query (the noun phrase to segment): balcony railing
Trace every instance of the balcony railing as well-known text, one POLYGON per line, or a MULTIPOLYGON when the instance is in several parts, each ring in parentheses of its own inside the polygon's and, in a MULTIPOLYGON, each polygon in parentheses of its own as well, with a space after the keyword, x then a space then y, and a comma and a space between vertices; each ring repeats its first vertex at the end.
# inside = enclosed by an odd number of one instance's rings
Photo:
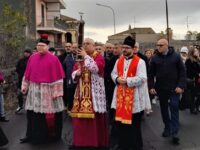
POLYGON ((65 4, 64 0, 44 0, 44 2, 49 3, 47 2, 53 3, 51 2, 56 2, 60 3, 61 7, 61 9, 65 9, 66 7, 66 2, 65 4))
POLYGON ((58 32, 63 32, 61 33, 66 32, 67 28, 67 24, 64 22, 60 21, 56 19, 53 20, 48 20, 47 19, 46 24, 42 23, 39 25, 38 26, 38 30, 48 30, 58 32))
POLYGON ((55 20, 47 20, 47 26, 50 27, 58 28, 64 30, 66 30, 67 26, 66 23, 58 21, 59 20, 53 19, 55 20))

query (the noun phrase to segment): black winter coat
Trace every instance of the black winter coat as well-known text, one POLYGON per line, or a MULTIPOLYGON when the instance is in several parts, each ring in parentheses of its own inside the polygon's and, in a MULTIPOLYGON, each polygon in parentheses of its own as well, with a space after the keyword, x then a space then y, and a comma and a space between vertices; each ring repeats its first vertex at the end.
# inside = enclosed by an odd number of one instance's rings
POLYGON ((191 61, 191 59, 187 59, 185 63, 186 68, 187 72, 187 78, 192 79, 194 79, 195 83, 194 85, 200 89, 200 83, 198 83, 199 77, 200 79, 199 73, 200 75, 200 61, 191 61))
POLYGON ((155 88, 157 92, 158 91, 167 91, 174 92, 176 87, 179 87, 183 89, 186 87, 186 72, 185 67, 179 54, 175 52, 174 48, 173 47, 169 47, 169 51, 168 51, 167 55, 162 55, 164 54, 159 53, 152 57, 150 64, 149 79, 150 85, 150 89, 155 88))
POLYGON ((25 57, 21 58, 18 62, 16 66, 16 71, 18 75, 18 88, 21 89, 22 80, 26 69, 27 64, 29 57, 25 57))

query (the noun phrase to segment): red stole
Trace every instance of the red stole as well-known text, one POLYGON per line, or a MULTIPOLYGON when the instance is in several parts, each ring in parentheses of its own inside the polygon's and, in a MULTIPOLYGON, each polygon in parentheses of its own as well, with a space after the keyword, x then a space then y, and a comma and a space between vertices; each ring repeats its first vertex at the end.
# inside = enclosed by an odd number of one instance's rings
MULTIPOLYGON (((82 70, 81 76, 77 85, 74 97, 73 106, 72 110, 71 111, 71 115, 72 117, 81 118, 93 118, 95 117, 95 113, 93 109, 92 97, 91 86, 91 73, 87 68, 82 65, 84 64, 82 61, 81 66, 83 66, 81 70, 82 70)), ((95 59, 98 53, 95 51, 92 56, 95 59)))
MULTIPOLYGON (((117 94, 116 113, 115 120, 118 121, 119 121, 124 124, 131 124, 132 122, 132 113, 133 109, 134 97, 135 88, 133 87, 129 87, 126 85, 120 85, 120 83, 117 87, 117 94)), ((138 56, 134 55, 129 66, 127 74, 127 77, 134 77, 136 74, 138 63, 140 59, 138 56)), ((122 77, 124 73, 124 60, 125 58, 123 56, 119 58, 117 65, 118 77, 122 77)))

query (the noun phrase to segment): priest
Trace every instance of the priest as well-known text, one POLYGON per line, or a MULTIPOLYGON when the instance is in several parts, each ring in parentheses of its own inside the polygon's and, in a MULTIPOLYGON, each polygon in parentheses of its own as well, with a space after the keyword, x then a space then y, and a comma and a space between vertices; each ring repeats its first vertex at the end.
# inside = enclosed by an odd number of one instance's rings
POLYGON ((112 79, 116 84, 115 88, 112 102, 111 107, 116 110, 115 117, 115 121, 116 121, 115 125, 117 130, 118 138, 118 146, 120 150, 128 150, 132 149, 137 150, 141 150, 143 145, 142 140, 141 127, 141 123, 142 111, 146 110, 150 110, 151 108, 147 85, 147 78, 145 62, 136 55, 134 55, 134 51, 135 41, 130 35, 124 40, 122 48, 123 54, 116 62, 111 75, 112 79))
POLYGON ((63 84, 64 72, 58 58, 48 51, 48 46, 49 42, 47 34, 43 34, 37 42, 37 52, 32 55, 29 59, 23 79, 22 86, 22 93, 27 95, 25 106, 25 108, 27 111, 27 132, 25 138, 21 139, 21 143, 31 142, 32 143, 45 143, 49 141, 55 140, 59 140, 61 138, 62 124, 62 112, 64 109, 63 98, 62 100, 63 92, 63 84))
POLYGON ((105 64, 103 56, 96 51, 95 52, 94 42, 92 39, 86 38, 83 44, 83 48, 78 50, 78 55, 82 56, 83 59, 78 61, 75 65, 73 70, 72 75, 73 80, 78 83, 75 91, 73 107, 71 111, 73 130, 73 146, 78 147, 108 147, 108 130, 106 112, 105 86, 104 85, 104 68, 105 64))

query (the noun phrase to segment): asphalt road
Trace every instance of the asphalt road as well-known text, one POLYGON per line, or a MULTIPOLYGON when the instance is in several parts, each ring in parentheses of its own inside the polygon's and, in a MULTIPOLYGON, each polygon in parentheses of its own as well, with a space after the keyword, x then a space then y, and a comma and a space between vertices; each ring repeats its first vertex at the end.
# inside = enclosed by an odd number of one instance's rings
MULTIPOLYGON (((181 145, 177 146, 172 145, 170 138, 165 138, 161 137, 162 129, 163 131, 163 126, 160 114, 159 105, 153 105, 153 112, 150 117, 146 117, 142 124, 143 134, 144 146, 144 150, 200 150, 200 114, 196 115, 191 115, 188 110, 180 111, 180 122, 181 126, 180 133, 180 139, 181 145)), ((42 145, 22 144, 19 143, 19 139, 25 135, 26 129, 26 113, 24 110, 21 114, 17 115, 11 112, 8 116, 10 120, 8 123, 0 123, 0 124, 7 136, 9 140, 9 144, 1 148, 0 150, 68 150, 68 147, 72 141, 71 119, 64 113, 64 119, 62 141, 55 143, 53 143, 42 145)))

